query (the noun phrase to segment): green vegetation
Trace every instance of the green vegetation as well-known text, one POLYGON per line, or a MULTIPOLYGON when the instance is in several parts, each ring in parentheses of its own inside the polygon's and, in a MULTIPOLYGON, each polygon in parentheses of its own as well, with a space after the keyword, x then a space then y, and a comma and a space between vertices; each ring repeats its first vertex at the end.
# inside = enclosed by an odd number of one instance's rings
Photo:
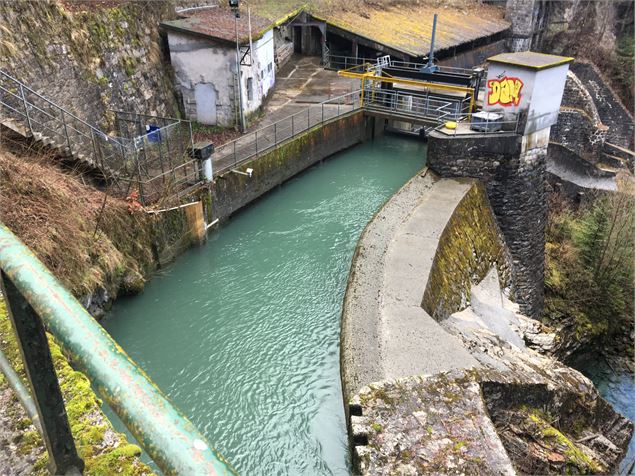
MULTIPOLYGON (((598 474, 603 472, 603 468, 599 465, 572 442, 567 436, 550 424, 551 419, 541 411, 533 408, 524 407, 520 410, 527 415, 526 425, 528 430, 532 433, 533 438, 538 442, 538 445, 552 452, 563 456, 564 474, 598 474)), ((552 461, 557 459, 552 457, 552 461)))
POLYGON ((546 299, 545 316, 557 328, 566 323, 567 334, 560 339, 590 342, 594 340, 610 337, 631 321, 633 313, 634 246, 633 229, 635 214, 635 202, 632 196, 620 193, 607 196, 598 196, 577 210, 571 210, 560 197, 553 199, 550 205, 550 218, 547 230, 545 283, 546 287, 546 299))

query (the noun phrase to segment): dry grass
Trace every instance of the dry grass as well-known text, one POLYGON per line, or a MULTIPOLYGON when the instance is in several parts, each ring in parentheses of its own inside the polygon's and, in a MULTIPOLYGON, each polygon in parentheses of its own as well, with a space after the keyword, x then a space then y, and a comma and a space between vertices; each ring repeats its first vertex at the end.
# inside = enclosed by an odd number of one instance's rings
POLYGON ((104 199, 104 194, 90 186, 84 185, 80 176, 64 173, 53 165, 50 158, 40 155, 20 157, 0 146, 0 220, 4 223, 31 248, 50 270, 77 296, 89 294, 99 287, 103 287, 112 294, 116 293, 122 281, 142 279, 143 267, 150 264, 152 258, 148 241, 146 218, 142 215, 130 215, 124 201, 108 197, 98 231, 96 225, 104 199))

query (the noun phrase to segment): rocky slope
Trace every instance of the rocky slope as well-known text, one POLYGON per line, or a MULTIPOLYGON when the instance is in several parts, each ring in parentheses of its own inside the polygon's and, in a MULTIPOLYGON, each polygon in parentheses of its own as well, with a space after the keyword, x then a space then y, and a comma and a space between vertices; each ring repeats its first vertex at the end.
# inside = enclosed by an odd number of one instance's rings
POLYGON ((391 473, 418 474, 434 472, 480 474, 612 474, 622 458, 633 431, 632 423, 617 413, 598 394, 592 383, 580 373, 532 349, 551 350, 555 337, 544 330, 540 323, 518 314, 516 306, 505 298, 500 290, 496 274, 493 270, 479 285, 472 287, 471 305, 440 323, 446 330, 458 337, 480 365, 476 368, 381 382, 364 387, 350 402, 356 467, 363 474, 391 473))

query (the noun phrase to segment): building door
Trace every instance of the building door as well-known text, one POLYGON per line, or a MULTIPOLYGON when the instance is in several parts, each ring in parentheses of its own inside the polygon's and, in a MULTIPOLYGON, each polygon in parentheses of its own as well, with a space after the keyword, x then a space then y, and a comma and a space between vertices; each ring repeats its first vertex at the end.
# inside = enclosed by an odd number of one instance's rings
POLYGON ((216 98, 216 92, 212 83, 200 83, 195 86, 195 95, 197 119, 201 124, 214 125, 217 123, 216 98))

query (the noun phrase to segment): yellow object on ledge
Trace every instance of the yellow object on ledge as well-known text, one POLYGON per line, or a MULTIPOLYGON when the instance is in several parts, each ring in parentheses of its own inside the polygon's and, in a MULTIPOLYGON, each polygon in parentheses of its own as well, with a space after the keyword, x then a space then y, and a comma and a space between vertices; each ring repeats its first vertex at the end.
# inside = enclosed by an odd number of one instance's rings
POLYGON ((445 123, 445 128, 450 129, 456 129, 457 127, 457 123, 453 121, 449 121, 445 123))

